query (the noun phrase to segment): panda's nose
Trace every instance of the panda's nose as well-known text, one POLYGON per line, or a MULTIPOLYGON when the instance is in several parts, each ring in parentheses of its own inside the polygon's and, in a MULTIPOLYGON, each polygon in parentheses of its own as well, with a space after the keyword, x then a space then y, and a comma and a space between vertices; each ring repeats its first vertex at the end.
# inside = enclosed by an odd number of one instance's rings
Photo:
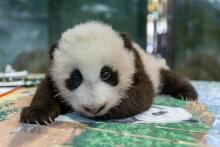
POLYGON ((103 110, 106 106, 107 103, 104 103, 104 104, 98 107, 90 106, 83 106, 83 109, 88 112, 95 114, 97 114, 103 110))

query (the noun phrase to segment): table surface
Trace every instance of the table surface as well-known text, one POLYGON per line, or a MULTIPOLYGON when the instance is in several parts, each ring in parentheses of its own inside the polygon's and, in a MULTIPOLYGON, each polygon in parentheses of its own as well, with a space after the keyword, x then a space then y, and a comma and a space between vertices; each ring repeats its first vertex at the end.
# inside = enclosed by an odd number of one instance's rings
MULTIPOLYGON (((0 130, 4 130, 0 134, 0 141, 3 146, 13 146, 18 144, 22 145, 41 145, 43 142, 48 145, 81 146, 94 146, 96 147, 105 145, 112 146, 152 146, 165 146, 169 145, 176 146, 196 146, 196 144, 204 142, 209 145, 218 147, 220 143, 220 82, 192 81, 197 90, 199 95, 199 102, 208 106, 208 110, 214 114, 215 118, 214 123, 210 125, 212 126, 197 122, 201 120, 194 114, 194 120, 190 122, 186 122, 166 124, 144 124, 140 125, 103 123, 90 125, 77 124, 73 126, 73 124, 61 124, 53 126, 36 126, 34 125, 24 128, 33 132, 30 134, 12 133, 14 132, 18 132, 20 125, 18 122, 19 114, 21 108, 29 103, 34 93, 36 88, 25 88, 14 94, 11 94, 3 98, 0 97, 0 130), (204 136, 206 140, 203 140, 204 136), (32 142, 28 144, 28 141, 32 142)), ((184 107, 189 103, 184 101, 178 100, 171 98, 165 99, 160 97, 155 99, 154 104, 178 107, 184 107)))
POLYGON ((213 126, 209 131, 207 141, 208 144, 212 146, 220 146, 220 82, 214 82, 198 81, 194 81, 193 83, 197 90, 199 95, 199 101, 207 106, 208 106, 209 111, 214 113, 215 115, 215 120, 213 124, 213 126))

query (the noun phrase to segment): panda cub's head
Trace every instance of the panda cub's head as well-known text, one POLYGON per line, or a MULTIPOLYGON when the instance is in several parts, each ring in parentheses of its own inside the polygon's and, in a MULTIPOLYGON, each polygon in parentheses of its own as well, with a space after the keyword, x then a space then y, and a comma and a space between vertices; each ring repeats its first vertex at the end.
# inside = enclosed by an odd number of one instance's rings
POLYGON ((135 57, 133 52, 126 48, 125 42, 122 37, 109 26, 99 22, 90 22, 78 25, 64 32, 56 48, 53 53, 52 65, 50 71, 51 76, 55 84, 59 91, 59 95, 69 104, 71 105, 76 112, 88 117, 94 117, 104 115, 112 108, 117 106, 126 96, 126 92, 132 84, 135 71, 135 57))

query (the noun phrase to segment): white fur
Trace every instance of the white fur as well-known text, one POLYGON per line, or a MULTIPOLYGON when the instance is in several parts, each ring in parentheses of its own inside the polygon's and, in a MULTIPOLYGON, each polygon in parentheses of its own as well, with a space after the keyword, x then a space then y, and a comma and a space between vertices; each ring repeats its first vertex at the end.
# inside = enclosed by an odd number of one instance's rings
POLYGON ((60 41, 59 42, 59 49, 55 51, 54 55, 53 64, 51 68, 51 74, 58 87, 60 91, 61 96, 76 110, 89 116, 93 116, 94 115, 84 111, 81 107, 84 105, 92 107, 100 107, 102 104, 107 102, 107 107, 97 115, 101 115, 105 113, 112 107, 118 104, 123 96, 125 91, 132 83, 132 77, 135 72, 134 60, 134 56, 132 52, 128 52, 124 47, 123 41, 120 37, 119 34, 112 30, 110 26, 97 22, 91 22, 87 23, 78 25, 73 28, 69 29, 63 33, 60 41), (101 68, 106 65, 110 65, 113 69, 118 71, 119 79, 119 84, 114 87, 100 80, 100 72, 101 68), (65 85, 65 79, 69 78, 70 74, 75 67, 80 70, 83 76, 84 81, 80 87, 73 91, 68 90, 65 85))
POLYGON ((132 44, 139 53, 143 62, 144 68, 146 73, 149 77, 152 83, 153 83, 154 93, 156 94, 160 92, 161 81, 160 76, 160 71, 162 68, 165 69, 169 69, 169 68, 166 64, 166 63, 165 59, 161 58, 158 58, 152 55, 145 52, 140 46, 135 43, 132 44))

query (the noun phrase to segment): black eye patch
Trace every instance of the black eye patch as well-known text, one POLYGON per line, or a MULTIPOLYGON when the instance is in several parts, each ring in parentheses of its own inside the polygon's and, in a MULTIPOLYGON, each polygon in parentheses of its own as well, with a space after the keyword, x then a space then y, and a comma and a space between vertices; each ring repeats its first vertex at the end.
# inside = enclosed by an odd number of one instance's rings
POLYGON ((104 66, 101 70, 100 72, 100 76, 101 80, 111 85, 112 86, 116 86, 118 83, 118 75, 117 71, 113 71, 113 70, 112 68, 108 66, 104 66))
POLYGON ((72 91, 73 90, 77 89, 81 84, 83 80, 83 78, 81 72, 77 69, 76 69, 72 71, 70 77, 69 78, 65 80, 66 87, 70 90, 72 91))

